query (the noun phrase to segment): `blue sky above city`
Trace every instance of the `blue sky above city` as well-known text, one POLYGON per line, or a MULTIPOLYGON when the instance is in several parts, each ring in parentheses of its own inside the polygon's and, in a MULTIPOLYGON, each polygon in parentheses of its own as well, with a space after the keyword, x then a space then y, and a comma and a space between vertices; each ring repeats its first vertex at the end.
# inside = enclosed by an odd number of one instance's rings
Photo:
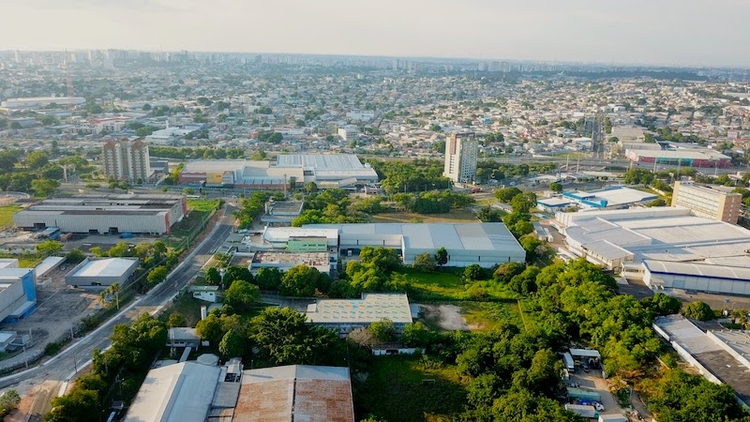
POLYGON ((613 63, 750 67, 750 25, 745 21, 750 14, 750 0, 566 0, 537 0, 517 1, 495 0, 380 0, 376 1, 322 0, 1 0, 0 49, 43 50, 114 48, 173 51, 177 50, 278 53, 335 54, 558 61, 613 63))

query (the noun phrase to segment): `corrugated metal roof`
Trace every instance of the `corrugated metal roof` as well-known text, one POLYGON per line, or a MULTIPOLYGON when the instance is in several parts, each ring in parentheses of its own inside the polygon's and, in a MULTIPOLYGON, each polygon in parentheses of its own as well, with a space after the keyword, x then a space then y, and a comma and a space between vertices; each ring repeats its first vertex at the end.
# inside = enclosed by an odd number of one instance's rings
POLYGON ((308 307, 307 318, 314 323, 371 323, 386 319, 390 320, 395 323, 411 323, 412 319, 410 306, 406 294, 398 293, 388 294, 370 293, 363 295, 363 299, 319 299, 317 303, 308 307))

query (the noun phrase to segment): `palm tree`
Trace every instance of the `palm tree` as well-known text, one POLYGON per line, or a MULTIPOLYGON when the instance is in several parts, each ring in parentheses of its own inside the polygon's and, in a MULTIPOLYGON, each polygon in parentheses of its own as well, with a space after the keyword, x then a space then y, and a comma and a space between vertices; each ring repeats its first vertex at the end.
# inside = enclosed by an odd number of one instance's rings
POLYGON ((121 290, 119 283, 114 283, 110 286, 109 286, 107 290, 111 291, 109 292, 115 294, 116 302, 116 306, 119 311, 119 293, 121 290))

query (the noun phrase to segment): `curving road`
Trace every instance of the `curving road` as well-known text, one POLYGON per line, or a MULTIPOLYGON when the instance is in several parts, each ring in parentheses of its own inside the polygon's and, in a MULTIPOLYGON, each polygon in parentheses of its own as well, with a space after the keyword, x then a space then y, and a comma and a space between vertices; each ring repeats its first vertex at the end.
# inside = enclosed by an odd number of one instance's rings
POLYGON ((57 355, 35 367, 0 378, 0 388, 15 387, 20 393, 24 391, 43 390, 32 406, 32 413, 44 413, 42 409, 48 410, 49 400, 67 387, 68 381, 75 378, 78 372, 89 364, 94 349, 106 350, 111 343, 109 338, 115 325, 129 322, 143 312, 156 313, 173 299, 196 275, 212 255, 211 251, 222 245, 232 231, 234 223, 233 206, 227 204, 218 222, 201 243, 197 245, 169 275, 166 281, 157 286, 146 294, 137 298, 105 323, 81 339, 76 339, 72 344, 57 355), (57 386, 58 391, 50 392, 50 385, 57 386))

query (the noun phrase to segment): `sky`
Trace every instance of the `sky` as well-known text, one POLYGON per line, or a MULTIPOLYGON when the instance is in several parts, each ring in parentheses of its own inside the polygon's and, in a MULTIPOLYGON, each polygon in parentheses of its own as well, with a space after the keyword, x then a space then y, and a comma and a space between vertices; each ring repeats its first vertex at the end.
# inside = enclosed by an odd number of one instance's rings
POLYGON ((538 60, 542 61, 750 67, 750 0, 275 0, 0 0, 0 50, 62 50, 119 48, 155 51, 197 51, 366 55, 416 57, 447 57, 501 60, 538 60))

